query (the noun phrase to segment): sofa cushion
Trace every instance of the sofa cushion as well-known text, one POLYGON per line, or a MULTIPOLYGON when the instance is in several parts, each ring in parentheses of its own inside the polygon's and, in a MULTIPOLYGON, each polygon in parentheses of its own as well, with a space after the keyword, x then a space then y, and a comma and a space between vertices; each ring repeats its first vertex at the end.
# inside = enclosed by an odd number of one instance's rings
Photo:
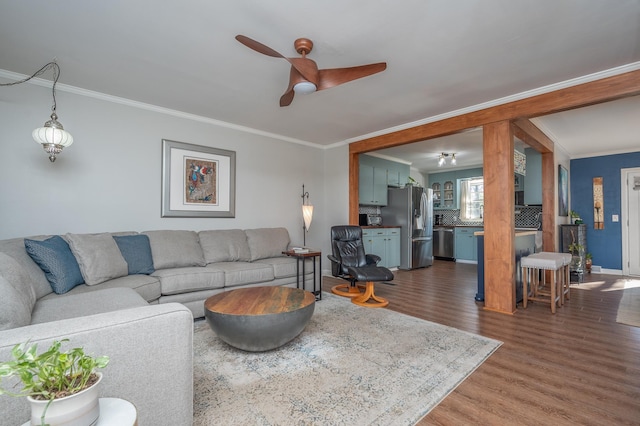
POLYGON ((87 285, 93 285, 101 283, 111 279, 128 275, 128 266, 111 234, 105 233, 99 234, 66 234, 70 248, 77 260, 84 280, 87 285))
POLYGON ((200 244, 203 250, 205 259, 207 263, 235 261, 249 261, 251 258, 251 254, 247 240, 247 235, 243 230, 237 229, 229 230, 208 230, 199 232, 200 244))
POLYGON ((209 269, 224 272, 224 282, 225 287, 231 287, 249 284, 272 281, 274 279, 273 268, 269 265, 257 263, 241 262, 218 262, 220 263, 209 264, 206 269, 209 269))
MULTIPOLYGON (((90 286, 86 285, 79 285, 69 291, 66 295, 71 295, 99 291, 108 288, 128 288, 132 289, 142 296, 148 303, 156 302, 159 298, 161 294, 160 285, 158 278, 148 275, 136 274, 117 278, 104 282, 99 285, 90 286)), ((50 293, 37 301, 59 297, 55 293, 50 293)))
POLYGON ((4 330, 28 325, 31 323, 32 311, 36 301, 36 297, 35 290, 31 287, 26 274, 17 262, 12 257, 0 252, 0 294, 0 330, 4 330))
MULTIPOLYGON (((273 268, 275 279, 283 278, 296 277, 299 266, 300 270, 300 274, 302 274, 302 262, 298 267, 298 261, 295 257, 283 257, 267 258, 256 261, 255 263, 259 263, 269 265, 273 268)), ((305 274, 308 275, 313 273, 313 259, 305 259, 304 270, 305 274)))
POLYGON ((120 236, 114 235, 113 237, 122 255, 127 263, 129 275, 140 274, 150 274, 154 272, 154 267, 148 235, 134 235, 120 236))
POLYGON ((73 294, 62 296, 49 297, 43 300, 38 301, 34 309, 32 319, 32 324, 43 323, 71 318, 79 318, 85 316, 125 309, 147 306, 149 305, 141 296, 131 289, 127 288, 112 288, 104 289, 100 288, 97 290, 89 293, 73 294))
POLYGON ((157 270, 151 276, 157 277, 160 282, 162 295, 169 295, 196 291, 223 288, 225 284, 225 277, 223 271, 200 267, 185 267, 181 268, 173 268, 157 270))
POLYGON ((199 241, 198 234, 193 231, 171 230, 161 230, 157 231, 147 231, 143 233, 149 237, 153 260, 155 269, 162 269, 195 266, 205 266, 206 262, 199 241))
POLYGON ((251 261, 266 258, 283 256, 282 252, 287 250, 290 240, 288 232, 285 228, 261 228, 257 229, 251 229, 245 230, 251 254, 251 261))
MULTIPOLYGON (((47 279, 44 272, 25 250, 25 237, 4 240, 0 240, 0 252, 7 254, 17 262, 25 273, 28 278, 29 284, 34 288, 37 299, 53 292, 51 285, 47 279)), ((49 234, 45 236, 28 236, 29 239, 41 241, 51 237, 49 234)))
POLYGON ((50 238, 42 241, 27 239, 24 240, 25 249, 29 255, 34 261, 42 269, 54 292, 58 294, 62 294, 68 291, 77 285, 82 284, 84 280, 77 261, 66 241, 61 236, 54 236, 50 238))

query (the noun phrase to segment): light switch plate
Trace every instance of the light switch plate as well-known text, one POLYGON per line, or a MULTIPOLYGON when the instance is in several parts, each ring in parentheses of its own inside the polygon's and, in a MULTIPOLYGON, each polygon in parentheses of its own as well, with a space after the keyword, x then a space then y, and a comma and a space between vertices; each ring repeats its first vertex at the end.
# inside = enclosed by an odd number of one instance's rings
POLYGON ((619 222, 619 216, 617 215, 612 215, 612 222, 619 222))

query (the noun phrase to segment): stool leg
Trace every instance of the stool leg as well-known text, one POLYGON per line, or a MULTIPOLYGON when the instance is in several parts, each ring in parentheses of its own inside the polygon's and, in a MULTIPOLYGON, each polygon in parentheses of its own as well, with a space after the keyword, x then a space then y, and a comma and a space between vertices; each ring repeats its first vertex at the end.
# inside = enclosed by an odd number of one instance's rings
POLYGON ((556 314, 556 300, 557 302, 556 295, 556 284, 555 273, 551 275, 550 289, 551 297, 550 303, 551 305, 551 310, 552 314, 556 314))
POLYGON ((565 265, 564 268, 565 273, 565 277, 566 295, 567 300, 570 300, 570 270, 569 265, 565 265))
POLYGON ((527 308, 528 294, 529 293, 528 288, 528 279, 529 268, 523 266, 522 269, 522 284, 523 304, 523 308, 526 309, 527 308))

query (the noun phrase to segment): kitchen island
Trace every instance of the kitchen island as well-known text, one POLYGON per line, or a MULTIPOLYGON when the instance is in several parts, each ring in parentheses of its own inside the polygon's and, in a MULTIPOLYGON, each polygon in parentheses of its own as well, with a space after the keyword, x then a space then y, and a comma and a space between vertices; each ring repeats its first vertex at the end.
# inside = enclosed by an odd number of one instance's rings
MULTIPOLYGON (((521 302, 523 298, 522 293, 522 278, 521 265, 520 261, 522 257, 532 254, 536 251, 536 237, 539 233, 534 230, 528 230, 520 231, 516 230, 515 235, 514 249, 515 267, 515 279, 514 283, 515 287, 516 303, 521 302)), ((484 301, 484 289, 485 285, 484 264, 484 231, 480 231, 473 234, 477 237, 477 263, 477 292, 475 298, 476 301, 484 301)))

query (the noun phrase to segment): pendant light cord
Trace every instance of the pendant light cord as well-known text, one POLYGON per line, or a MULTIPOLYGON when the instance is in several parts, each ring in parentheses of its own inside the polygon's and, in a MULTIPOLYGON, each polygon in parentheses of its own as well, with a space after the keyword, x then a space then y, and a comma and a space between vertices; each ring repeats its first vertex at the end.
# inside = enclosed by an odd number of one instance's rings
POLYGON ((53 61, 48 63, 41 68, 32 75, 21 80, 9 83, 0 83, 0 86, 10 86, 19 84, 24 83, 42 74, 48 70, 53 68, 54 78, 52 90, 53 98, 52 112, 56 113, 56 93, 55 89, 60 73, 60 68, 56 62, 53 61))

